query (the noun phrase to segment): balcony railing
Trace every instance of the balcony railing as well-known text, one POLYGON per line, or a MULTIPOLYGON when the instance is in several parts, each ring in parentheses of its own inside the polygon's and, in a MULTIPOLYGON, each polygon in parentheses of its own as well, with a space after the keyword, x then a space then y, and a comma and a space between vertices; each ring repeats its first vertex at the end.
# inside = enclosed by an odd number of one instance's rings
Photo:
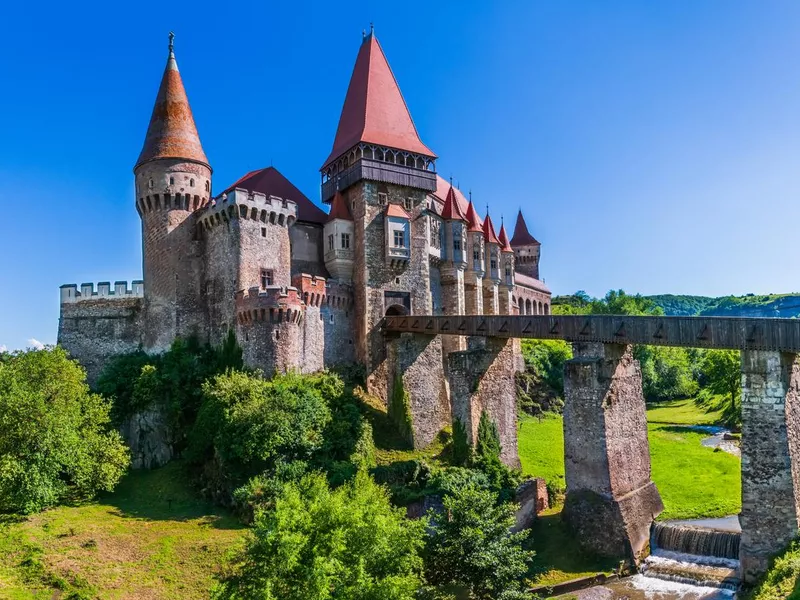
POLYGON ((337 189, 341 191, 346 189, 358 181, 364 179, 389 183, 431 191, 436 191, 436 172, 370 159, 361 158, 345 170, 333 176, 322 184, 322 202, 327 202, 334 196, 337 189))
POLYGON ((336 249, 332 250, 328 250, 325 254, 324 258, 325 262, 339 259, 344 260, 354 260, 354 251, 351 249, 336 249))
POLYGON ((387 256, 391 259, 408 259, 410 256, 410 249, 406 247, 397 247, 391 246, 387 248, 387 256))

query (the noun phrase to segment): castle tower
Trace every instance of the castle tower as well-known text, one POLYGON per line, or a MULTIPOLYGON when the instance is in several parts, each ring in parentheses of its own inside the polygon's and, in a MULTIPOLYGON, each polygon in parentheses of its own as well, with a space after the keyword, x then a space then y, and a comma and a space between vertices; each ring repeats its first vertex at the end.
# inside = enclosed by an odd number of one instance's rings
POLYGON ((499 288, 499 302, 501 314, 513 314, 514 301, 513 300, 513 294, 515 279, 514 251, 511 245, 503 222, 501 228, 498 237, 500 244, 500 268, 501 282, 499 288))
POLYGON ((193 213, 206 204, 210 196, 212 171, 202 147, 176 61, 173 48, 173 36, 170 32, 169 54, 142 150, 134 168, 137 210, 142 220, 144 293, 146 313, 144 339, 145 349, 158 351, 167 349, 176 336, 205 335, 205 321, 200 288, 203 275, 202 245, 195 234, 193 213))
POLYGON ((483 281, 484 287, 484 313, 494 315, 500 314, 499 293, 499 285, 501 281, 501 243, 497 236, 487 208, 487 213, 483 225, 483 233, 485 245, 485 276, 483 281))
POLYGON ((421 141, 400 90, 376 36, 372 31, 364 38, 358 53, 344 103, 331 153, 322 166, 322 200, 330 203, 338 191, 348 204, 353 220, 353 264, 354 320, 356 359, 366 366, 369 389, 385 398, 387 385, 385 340, 378 326, 385 314, 431 314, 428 218, 419 218, 427 208, 427 194, 436 189, 435 154, 421 141))
POLYGON ((514 233, 510 243, 515 255, 515 271, 539 280, 539 267, 540 251, 541 245, 529 232, 521 211, 520 209, 517 218, 514 233))
MULTIPOLYGON (((465 275, 467 264, 467 219, 460 206, 451 182, 441 214, 444 221, 444 242, 442 250, 442 262, 440 268, 440 273, 443 303, 443 312, 447 315, 461 315, 466 314, 465 282, 465 275)), ((442 340, 445 353, 466 349, 466 339, 461 336, 449 336, 442 340)))
POLYGON ((465 302, 466 314, 477 315, 484 313, 483 289, 483 279, 485 272, 485 245, 482 225, 471 199, 466 213, 467 225, 467 251, 468 265, 465 277, 465 302))
POLYGON ((352 281, 354 257, 354 221, 347 203, 341 193, 337 191, 333 199, 330 212, 323 231, 324 257, 326 268, 333 277, 343 282, 352 281))

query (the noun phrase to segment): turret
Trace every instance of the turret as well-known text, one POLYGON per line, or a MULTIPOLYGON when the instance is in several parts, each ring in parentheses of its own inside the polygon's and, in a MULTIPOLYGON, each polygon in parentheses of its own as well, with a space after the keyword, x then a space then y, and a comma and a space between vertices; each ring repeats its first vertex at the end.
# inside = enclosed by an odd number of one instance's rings
POLYGON ((541 245, 529 232, 523 216, 520 209, 517 217, 514 234, 509 243, 513 249, 515 257, 515 271, 536 279, 539 279, 539 269, 540 251, 541 245))
POLYGON ((515 304, 513 294, 515 281, 514 272, 514 252, 510 244, 504 223, 501 223, 501 228, 498 237, 500 244, 500 269, 501 281, 499 295, 499 305, 501 314, 513 314, 515 304))
POLYGON ((461 209, 451 182, 442 211, 442 218, 445 223, 444 247, 442 254, 442 258, 452 263, 454 267, 464 269, 467 264, 467 219, 461 209))
POLYGON ((174 54, 174 35, 170 33, 169 53, 142 150, 134 167, 137 210, 142 220, 143 238, 143 266, 146 318, 145 347, 151 350, 165 350, 176 336, 203 335, 205 326, 200 306, 200 285, 203 265, 200 246, 194 234, 194 224, 189 218, 196 210, 206 204, 210 195, 212 171, 201 144, 174 54))
POLYGON ((487 208, 487 213, 483 223, 483 233, 486 250, 485 266, 486 277, 497 283, 501 282, 501 271, 500 273, 501 258, 500 254, 501 243, 496 233, 490 216, 487 208))
POLYGON ((324 247, 324 258, 326 267, 333 278, 345 282, 352 281, 354 258, 354 247, 355 243, 354 234, 354 221, 347 203, 341 193, 337 191, 331 204, 331 209, 324 227, 323 237, 324 247))
POLYGON ((470 199, 466 215, 469 258, 469 269, 477 273, 482 277, 485 271, 485 264, 484 260, 485 254, 485 245, 482 224, 478 216, 473 203, 470 199))

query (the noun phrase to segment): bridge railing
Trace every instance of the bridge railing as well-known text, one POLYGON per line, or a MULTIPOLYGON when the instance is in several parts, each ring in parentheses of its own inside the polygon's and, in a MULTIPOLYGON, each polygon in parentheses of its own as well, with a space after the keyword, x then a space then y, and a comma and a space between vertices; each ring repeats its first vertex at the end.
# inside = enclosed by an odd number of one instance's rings
POLYGON ((559 339, 571 342, 592 342, 748 350, 771 350, 800 353, 800 319, 709 317, 670 317, 601 315, 581 316, 548 315, 538 316, 496 315, 454 316, 412 315, 386 317, 382 325, 385 332, 411 332, 424 334, 543 339, 559 339))

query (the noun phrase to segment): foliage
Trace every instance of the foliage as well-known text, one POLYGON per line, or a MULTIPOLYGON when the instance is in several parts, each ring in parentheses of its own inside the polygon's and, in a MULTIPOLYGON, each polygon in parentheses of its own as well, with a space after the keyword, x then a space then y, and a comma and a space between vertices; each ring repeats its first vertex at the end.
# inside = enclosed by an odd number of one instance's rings
POLYGON ((189 457, 196 462, 202 462, 216 456, 222 469, 234 478, 243 480, 273 467, 277 461, 309 460, 323 445, 323 432, 332 417, 323 394, 335 393, 341 386, 341 380, 327 373, 305 376, 292 373, 276 376, 271 380, 266 380, 257 375, 236 371, 230 371, 203 384, 204 401, 189 439, 189 457))
POLYGON ((639 361, 642 372, 642 381, 643 393, 648 400, 656 400, 682 398, 689 397, 697 393, 698 386, 693 377, 693 366, 690 359, 690 355, 685 348, 637 345, 634 349, 634 357, 639 361))
POLYGON ((794 318, 800 317, 800 294, 774 294, 756 295, 751 293, 743 296, 708 297, 698 296, 668 295, 652 296, 648 297, 664 309, 666 315, 681 315, 761 317, 771 317, 794 318))
POLYGON ((745 596, 751 600, 800 600, 800 541, 794 540, 785 551, 773 559, 769 569, 749 595, 745 596))
POLYGON ((424 520, 412 521, 405 519, 404 511, 391 507, 386 490, 375 484, 363 470, 351 481, 332 491, 321 473, 309 474, 298 483, 287 483, 276 501, 274 510, 260 512, 256 517, 254 529, 243 552, 217 588, 217 599, 312 600, 412 600, 419 585, 420 558, 417 553, 421 547, 426 524, 424 520))
POLYGON ((431 534, 427 541, 425 551, 425 573, 427 582, 433 586, 455 585, 467 589, 475 599, 488 599, 524 597, 518 580, 525 572, 533 553, 523 550, 521 543, 529 536, 527 531, 513 534, 508 531, 514 523, 515 505, 508 503, 497 504, 495 494, 475 485, 466 485, 455 489, 444 497, 444 514, 432 515, 431 534))
POLYGON ((410 395, 408 391, 404 389, 402 377, 399 373, 395 376, 392 392, 392 394, 389 404, 389 417, 394 423, 401 435, 407 442, 409 446, 413 446, 413 425, 410 406, 410 395))
POLYGON ((515 491, 521 481, 520 473, 509 469, 501 460, 501 444, 496 424, 490 419, 487 412, 483 410, 479 423, 473 462, 472 466, 486 474, 494 489, 499 492, 501 501, 507 501, 512 499, 515 491))
MULTIPOLYGON (((701 375, 700 380, 705 389, 712 393, 724 396, 727 400, 723 413, 724 422, 728 425, 734 427, 741 425, 741 365, 740 352, 732 350, 708 350, 703 352, 701 363, 701 375)), ((701 400, 708 402, 707 394, 701 400)))
POLYGON ((109 403, 101 397, 90 392, 85 380, 85 371, 59 347, 12 353, 0 365, 0 512, 32 513, 67 500, 82 500, 92 497, 100 491, 113 489, 129 464, 128 453, 118 433, 110 430, 109 403))
POLYGON ((460 418, 456 417, 453 422, 452 446, 451 461, 455 466, 463 466, 469 463, 472 458, 472 449, 469 443, 466 428, 460 418))
POLYGON ((563 366, 566 361, 572 358, 572 349, 570 344, 561 340, 526 340, 522 340, 522 352, 527 370, 531 369, 541 376, 542 380, 559 394, 563 395, 564 386, 563 373, 563 366))

